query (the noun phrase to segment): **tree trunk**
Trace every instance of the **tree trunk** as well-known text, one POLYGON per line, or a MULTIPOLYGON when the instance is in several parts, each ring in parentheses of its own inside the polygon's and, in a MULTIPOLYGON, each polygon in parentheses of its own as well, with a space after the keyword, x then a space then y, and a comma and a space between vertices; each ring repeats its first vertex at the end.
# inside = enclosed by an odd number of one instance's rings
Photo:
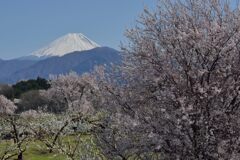
POLYGON ((18 154, 18 160, 23 160, 23 153, 22 152, 18 154))

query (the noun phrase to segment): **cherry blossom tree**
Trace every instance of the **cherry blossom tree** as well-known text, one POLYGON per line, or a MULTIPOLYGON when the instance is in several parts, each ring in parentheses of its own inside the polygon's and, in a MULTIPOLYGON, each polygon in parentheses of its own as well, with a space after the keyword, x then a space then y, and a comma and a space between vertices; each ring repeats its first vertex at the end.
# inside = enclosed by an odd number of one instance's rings
POLYGON ((116 155, 126 159, 126 151, 131 150, 136 154, 147 152, 160 154, 163 159, 239 159, 240 129, 239 110, 240 98, 239 94, 240 82, 240 43, 240 12, 238 6, 234 8, 232 4, 238 2, 234 1, 216 0, 160 0, 157 10, 152 13, 146 9, 140 18, 136 27, 127 31, 129 43, 123 47, 125 59, 122 69, 123 82, 120 86, 110 85, 105 86, 105 97, 108 104, 108 110, 114 123, 110 123, 110 127, 102 127, 101 133, 105 133, 100 142, 109 157, 116 155), (125 119, 128 115, 130 119, 126 125, 114 118, 117 112, 125 119), (113 139, 108 139, 114 135, 121 135, 113 139))
POLYGON ((83 154, 80 154, 81 150, 77 148, 85 143, 79 144, 81 140, 81 135, 88 134, 89 130, 90 124, 86 125, 88 117, 95 114, 94 113, 93 103, 98 99, 98 88, 96 84, 96 80, 94 75, 89 74, 85 74, 80 76, 73 72, 66 75, 62 75, 53 77, 50 82, 52 87, 46 91, 41 91, 40 95, 44 96, 52 102, 50 107, 58 109, 57 114, 46 114, 41 117, 40 118, 37 123, 38 127, 33 128, 34 131, 39 138, 37 138, 46 145, 50 152, 57 151, 66 155, 71 159, 76 159, 79 155, 83 156, 83 154), (68 143, 67 138, 71 135, 76 135, 76 143, 68 143), (40 136, 37 134, 41 133, 40 136), (50 115, 46 117, 46 115, 50 115), (86 129, 82 128, 86 127, 86 129))
POLYGON ((6 115, 10 115, 14 113, 17 108, 12 101, 8 100, 5 96, 1 95, 0 96, 0 113, 6 115))
POLYGON ((96 89, 94 85, 94 77, 89 74, 85 74, 81 76, 80 76, 73 72, 70 73, 66 75, 53 76, 51 82, 51 87, 47 92, 43 92, 42 95, 44 95, 48 98, 54 102, 53 105, 57 105, 60 112, 62 111, 79 112, 86 113, 90 111, 91 109, 89 102, 87 99, 88 94, 90 94, 95 89, 96 89))
POLYGON ((9 138, 7 139, 13 140, 13 143, 6 143, 7 142, 2 139, 0 139, 0 143, 6 144, 4 148, 1 149, 0 154, 0 159, 2 160, 6 160, 16 156, 18 160, 22 160, 23 158, 23 153, 26 151, 28 142, 30 137, 28 134, 24 134, 27 132, 27 121, 25 121, 19 117, 20 116, 15 114, 15 111, 17 108, 12 101, 8 100, 5 96, 0 95, 0 115, 1 113, 0 122, 0 132, 1 136, 5 136, 9 138))

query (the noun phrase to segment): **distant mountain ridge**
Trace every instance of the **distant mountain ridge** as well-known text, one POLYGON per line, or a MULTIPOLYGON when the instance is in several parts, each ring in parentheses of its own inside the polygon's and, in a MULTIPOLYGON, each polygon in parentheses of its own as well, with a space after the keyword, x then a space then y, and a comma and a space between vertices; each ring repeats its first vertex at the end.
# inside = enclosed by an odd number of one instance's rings
POLYGON ((77 51, 70 53, 66 53, 62 56, 52 56, 45 59, 36 61, 37 60, 16 59, 5 61, 0 59, 0 83, 14 83, 21 80, 25 80, 40 77, 45 78, 49 78, 49 75, 65 74, 71 71, 77 72, 79 74, 92 71, 96 65, 105 65, 108 67, 112 64, 117 64, 121 63, 121 59, 120 52, 114 49, 107 47, 98 47, 90 50, 77 51))
POLYGON ((28 60, 22 60, 14 59, 12 60, 0 60, 0 77, 0 82, 4 82, 5 81, 1 81, 1 80, 5 78, 3 77, 7 77, 9 76, 15 72, 22 69, 29 67, 34 64, 36 63, 36 61, 28 60))

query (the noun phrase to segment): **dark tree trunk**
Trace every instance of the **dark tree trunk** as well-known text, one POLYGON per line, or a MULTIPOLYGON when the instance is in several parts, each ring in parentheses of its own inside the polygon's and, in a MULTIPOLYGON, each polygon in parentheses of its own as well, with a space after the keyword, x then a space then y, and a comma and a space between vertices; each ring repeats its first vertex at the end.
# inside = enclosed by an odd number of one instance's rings
POLYGON ((18 160, 23 160, 23 153, 21 153, 23 152, 19 153, 18 158, 18 160))

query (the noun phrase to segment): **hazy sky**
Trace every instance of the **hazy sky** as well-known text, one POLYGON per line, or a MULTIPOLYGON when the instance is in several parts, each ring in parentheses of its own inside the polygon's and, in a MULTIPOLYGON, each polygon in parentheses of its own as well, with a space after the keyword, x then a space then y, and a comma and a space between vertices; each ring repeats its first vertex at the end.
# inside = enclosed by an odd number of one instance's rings
POLYGON ((153 9, 156 4, 156 0, 0 0, 0 58, 7 59, 28 55, 32 52, 42 47, 59 37, 68 33, 79 32, 84 34, 101 45, 112 47, 118 49, 119 43, 125 38, 123 36, 125 29, 133 27, 137 18, 142 12, 145 6, 153 9))

